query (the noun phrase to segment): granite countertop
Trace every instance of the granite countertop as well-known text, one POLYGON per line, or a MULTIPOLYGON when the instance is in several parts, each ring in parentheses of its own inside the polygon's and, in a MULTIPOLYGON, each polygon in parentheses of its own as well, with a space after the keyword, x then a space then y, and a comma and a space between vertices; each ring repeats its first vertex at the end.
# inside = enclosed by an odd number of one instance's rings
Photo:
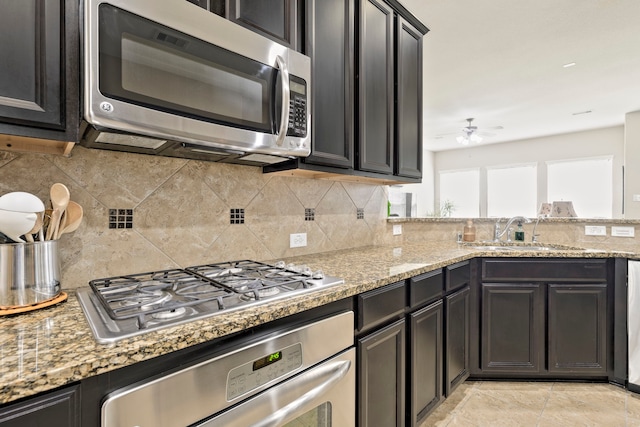
POLYGON ((326 274, 344 278, 344 285, 327 288, 241 311, 216 315, 209 318, 123 340, 109 345, 98 344, 94 338, 73 291, 69 292, 68 300, 55 306, 17 315, 0 318, 0 374, 2 381, 0 403, 5 403, 178 350, 341 299, 477 256, 540 257, 576 257, 599 258, 615 257, 636 258, 634 253, 601 250, 507 251, 488 251, 453 242, 427 242, 422 244, 404 244, 400 246, 377 246, 330 252, 290 258, 285 261, 309 265, 313 270, 322 269, 326 274))

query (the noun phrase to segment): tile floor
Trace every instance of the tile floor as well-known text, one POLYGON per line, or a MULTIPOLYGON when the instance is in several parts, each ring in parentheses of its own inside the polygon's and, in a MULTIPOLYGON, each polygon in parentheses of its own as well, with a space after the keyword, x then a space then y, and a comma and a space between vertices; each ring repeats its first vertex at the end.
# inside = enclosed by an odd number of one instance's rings
POLYGON ((423 422, 419 427, 444 426, 484 427, 517 426, 554 427, 585 426, 602 426, 609 427, 640 426, 640 396, 613 385, 553 382, 483 382, 466 381, 423 422))

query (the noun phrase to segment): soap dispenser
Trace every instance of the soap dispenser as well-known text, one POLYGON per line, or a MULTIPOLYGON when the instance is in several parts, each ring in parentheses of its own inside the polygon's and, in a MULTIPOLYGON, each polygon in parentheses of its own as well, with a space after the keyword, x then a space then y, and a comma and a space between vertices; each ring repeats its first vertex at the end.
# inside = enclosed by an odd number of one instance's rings
POLYGON ((475 241, 476 237, 476 228, 473 224, 473 220, 467 220, 466 225, 464 228, 463 235, 463 241, 467 242, 471 242, 475 241))
POLYGON ((520 241, 524 242, 525 238, 525 235, 521 220, 520 222, 519 220, 515 234, 515 241, 520 241))

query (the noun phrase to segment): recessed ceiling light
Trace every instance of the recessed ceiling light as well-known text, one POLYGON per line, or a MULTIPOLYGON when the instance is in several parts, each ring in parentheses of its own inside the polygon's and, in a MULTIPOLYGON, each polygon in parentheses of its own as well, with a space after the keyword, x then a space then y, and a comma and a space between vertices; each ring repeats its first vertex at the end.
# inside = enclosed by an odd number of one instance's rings
POLYGON ((574 62, 569 62, 571 63, 567 63, 562 66, 565 68, 569 68, 574 66, 577 64, 574 62))

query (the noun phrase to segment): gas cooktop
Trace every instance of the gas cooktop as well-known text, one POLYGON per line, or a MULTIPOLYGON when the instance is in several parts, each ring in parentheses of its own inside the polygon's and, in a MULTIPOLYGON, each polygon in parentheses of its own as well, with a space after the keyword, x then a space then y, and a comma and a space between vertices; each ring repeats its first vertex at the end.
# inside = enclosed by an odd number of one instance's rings
POLYGON ((78 299, 93 332, 98 342, 107 343, 223 313, 250 307, 278 299, 345 283, 342 279, 326 276, 320 271, 313 272, 306 266, 285 265, 283 261, 273 265, 247 260, 241 260, 175 269, 98 279, 89 282, 89 287, 77 290, 78 299))

